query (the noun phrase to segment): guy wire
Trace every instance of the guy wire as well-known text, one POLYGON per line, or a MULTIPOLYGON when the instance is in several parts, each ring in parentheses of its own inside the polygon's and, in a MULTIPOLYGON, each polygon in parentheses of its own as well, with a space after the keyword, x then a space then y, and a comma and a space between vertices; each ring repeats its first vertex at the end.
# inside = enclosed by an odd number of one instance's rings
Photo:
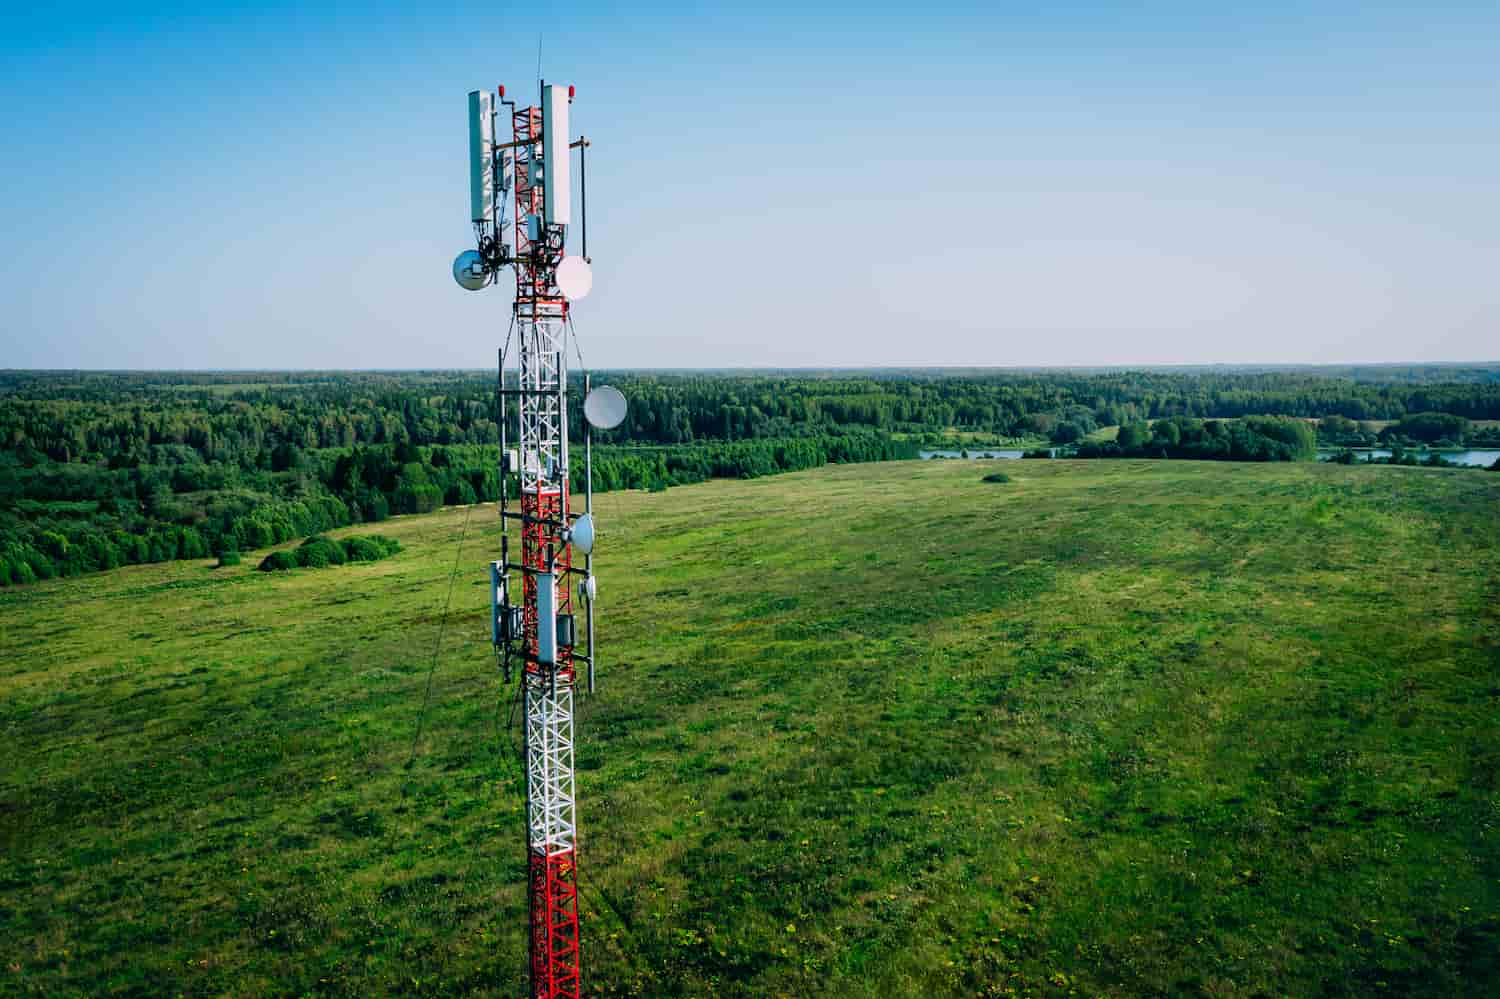
MULTIPOLYGON (((433 679, 446 629, 454 583, 461 561, 462 553, 470 517, 474 504, 468 504, 465 510, 465 515, 455 556, 455 560, 451 571, 441 617, 439 630, 434 647, 425 686, 423 701, 419 716, 419 723, 414 736, 409 757, 404 769, 409 770, 416 757, 419 743, 425 727, 425 720, 429 706, 433 679)), ((403 785, 403 798, 406 789, 403 785)))

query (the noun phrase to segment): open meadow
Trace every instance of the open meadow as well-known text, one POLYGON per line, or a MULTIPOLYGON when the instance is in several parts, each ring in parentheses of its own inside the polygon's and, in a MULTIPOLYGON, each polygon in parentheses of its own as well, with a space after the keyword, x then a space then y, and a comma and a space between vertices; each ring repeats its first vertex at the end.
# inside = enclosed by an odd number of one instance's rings
MULTIPOLYGON (((1500 474, 1438 469, 1124 460, 884 463, 597 496, 601 669, 598 695, 581 701, 578 759, 585 993, 592 995, 1492 995, 1500 993, 1500 474)), ((499 554, 494 506, 486 504, 336 531, 394 536, 404 550, 380 562, 276 573, 191 561, 132 567, 0 591, 0 993, 23 995, 520 995, 526 935, 522 788, 509 702, 488 643, 486 563, 499 554), (427 678, 461 537, 457 583, 420 733, 427 678)))

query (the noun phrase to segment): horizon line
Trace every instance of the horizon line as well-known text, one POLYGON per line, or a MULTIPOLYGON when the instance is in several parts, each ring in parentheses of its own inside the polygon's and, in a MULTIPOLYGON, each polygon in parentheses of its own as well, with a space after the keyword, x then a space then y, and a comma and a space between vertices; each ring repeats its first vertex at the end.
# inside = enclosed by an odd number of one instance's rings
MULTIPOLYGON (((817 372, 970 371, 1116 371, 1178 369, 1285 369, 1427 367, 1500 368, 1500 359, 1490 360, 1270 362, 1157 362, 1070 364, 888 364, 866 365, 718 365, 696 366, 617 366, 579 367, 577 371, 604 372, 817 372)), ((57 367, 13 368, 0 368, 0 376, 23 374, 156 374, 179 375, 228 374, 335 374, 345 373, 384 374, 490 372, 490 367, 394 367, 346 368, 300 367, 109 368, 57 367)))

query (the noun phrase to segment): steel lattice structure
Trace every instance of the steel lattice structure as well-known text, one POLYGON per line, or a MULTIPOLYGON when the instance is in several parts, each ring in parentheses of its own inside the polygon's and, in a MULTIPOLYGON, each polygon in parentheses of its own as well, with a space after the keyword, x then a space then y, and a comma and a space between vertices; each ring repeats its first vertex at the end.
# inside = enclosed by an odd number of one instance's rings
POLYGON ((532 107, 513 111, 514 150, 516 294, 513 309, 518 345, 518 472, 520 484, 525 667, 523 671, 528 828, 531 994, 539 999, 580 995, 580 962, 577 896, 572 643, 558 645, 553 663, 540 661, 538 585, 557 586, 556 612, 571 616, 571 550, 562 534, 569 522, 567 415, 566 411, 568 303, 555 286, 555 268, 563 253, 564 227, 542 223, 542 190, 535 180, 536 147, 541 135, 541 108, 532 107))
MULTIPOLYGON (((561 264, 568 293, 580 297, 588 291, 586 188, 580 184, 584 257, 566 259, 568 224, 571 219, 570 149, 587 149, 587 139, 570 142, 567 122, 573 89, 541 86, 541 107, 517 108, 499 87, 498 96, 481 90, 470 93, 471 212, 477 245, 454 260, 454 277, 463 288, 476 291, 493 285, 504 266, 515 269, 512 333, 516 340, 514 373, 506 368, 507 346, 500 349, 499 380, 501 560, 491 563, 492 635, 508 682, 515 662, 522 663, 520 696, 524 703, 526 826, 529 899, 529 974, 533 999, 578 999, 581 987, 577 868, 574 689, 576 665, 587 664, 589 691, 594 680, 591 471, 589 430, 585 429, 584 514, 571 511, 569 484, 567 353, 571 331, 570 304, 558 282, 561 264), (575 646, 574 583, 587 616, 587 655, 575 646), (496 143, 497 106, 510 108, 512 141, 496 143), (514 250, 505 243, 507 202, 514 191, 514 250), (506 449, 510 412, 516 415, 516 450, 506 449), (511 561, 511 528, 519 529, 520 561, 511 561), (512 573, 519 573, 521 602, 510 603, 512 573), (513 477, 519 488, 519 511, 511 510, 509 488, 513 477)), ((604 408, 590 418, 609 428, 624 418, 624 398, 606 386, 604 408)))

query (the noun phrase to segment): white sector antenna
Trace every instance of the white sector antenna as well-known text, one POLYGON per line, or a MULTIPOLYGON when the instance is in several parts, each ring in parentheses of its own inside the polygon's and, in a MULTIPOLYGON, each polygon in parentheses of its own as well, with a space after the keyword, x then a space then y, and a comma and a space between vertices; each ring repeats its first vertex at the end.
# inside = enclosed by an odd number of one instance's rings
POLYGON ((493 109, 492 98, 488 91, 474 91, 469 94, 470 165, 471 175, 471 215, 474 222, 488 221, 493 214, 495 199, 493 165, 494 134, 492 113, 493 109))
POLYGON ((485 271, 480 254, 474 250, 466 250, 456 257, 453 264, 453 277, 462 288, 473 291, 481 290, 489 283, 490 275, 485 271))
POLYGON ((569 87, 550 85, 544 87, 542 106, 544 181, 542 185, 544 217, 548 225, 571 223, 571 202, 569 144, 569 87))
POLYGON ((627 413, 627 403, 625 397, 615 387, 605 385, 592 389, 584 400, 584 416, 592 428, 603 430, 613 429, 622 423, 627 413))
POLYGON ((582 256, 569 256, 563 258, 556 268, 555 279, 562 294, 570 300, 575 301, 587 296, 592 286, 592 271, 587 261, 582 256))

